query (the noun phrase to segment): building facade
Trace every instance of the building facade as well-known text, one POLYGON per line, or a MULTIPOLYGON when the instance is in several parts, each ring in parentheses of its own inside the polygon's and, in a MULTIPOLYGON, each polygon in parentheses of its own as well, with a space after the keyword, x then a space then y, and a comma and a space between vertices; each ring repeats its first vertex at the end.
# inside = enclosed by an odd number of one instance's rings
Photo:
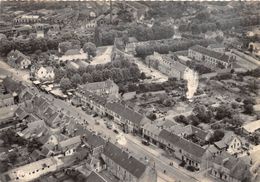
POLYGON ((17 50, 13 50, 8 54, 7 59, 7 63, 11 66, 17 69, 24 69, 28 68, 31 64, 31 62, 28 57, 24 55, 24 54, 17 50))
POLYGON ((51 67, 45 67, 41 66, 35 73, 36 80, 37 79, 41 81, 53 81, 55 77, 54 69, 51 67))
POLYGON ((206 65, 209 65, 213 67, 222 67, 227 69, 228 68, 232 68, 235 60, 235 58, 222 53, 216 52, 214 51, 198 45, 191 47, 188 51, 188 57, 189 57, 197 61, 199 61, 206 65))

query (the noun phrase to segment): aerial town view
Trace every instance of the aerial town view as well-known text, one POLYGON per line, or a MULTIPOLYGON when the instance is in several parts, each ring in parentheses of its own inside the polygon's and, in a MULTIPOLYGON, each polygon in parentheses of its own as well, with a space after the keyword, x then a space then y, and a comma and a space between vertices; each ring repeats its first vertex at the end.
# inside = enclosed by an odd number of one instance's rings
POLYGON ((107 0, 97 1, 53 1, 0 1, 0 182, 260 182, 260 2, 244 1, 223 1, 219 2, 203 1, 118 1, 107 0))

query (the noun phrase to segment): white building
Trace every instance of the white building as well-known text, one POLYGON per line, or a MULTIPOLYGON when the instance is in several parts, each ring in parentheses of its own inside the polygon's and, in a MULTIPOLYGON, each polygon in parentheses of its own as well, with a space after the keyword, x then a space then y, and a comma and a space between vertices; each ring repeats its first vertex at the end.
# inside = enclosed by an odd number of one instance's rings
POLYGON ((51 157, 40 160, 23 166, 10 170, 4 173, 0 176, 0 181, 6 182, 10 181, 17 182, 25 182, 34 180, 45 174, 58 170, 61 165, 63 165, 63 161, 58 158, 61 156, 54 156, 56 157, 51 157))
POLYGON ((35 76, 38 80, 43 81, 53 81, 55 77, 54 69, 51 67, 45 67, 41 66, 35 73, 35 76))

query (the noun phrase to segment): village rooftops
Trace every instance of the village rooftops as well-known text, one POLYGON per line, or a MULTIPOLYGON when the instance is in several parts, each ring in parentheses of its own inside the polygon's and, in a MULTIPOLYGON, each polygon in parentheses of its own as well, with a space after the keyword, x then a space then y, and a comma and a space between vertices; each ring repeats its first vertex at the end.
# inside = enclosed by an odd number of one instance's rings
POLYGON ((91 147, 97 148, 96 147, 104 146, 106 143, 106 141, 102 138, 101 137, 94 134, 91 135, 88 136, 88 138, 87 136, 85 140, 87 144, 91 147))
POLYGON ((218 165, 222 166, 230 171, 229 174, 232 177, 236 179, 238 179, 242 181, 245 176, 249 173, 249 167, 241 160, 231 155, 226 152, 223 152, 219 155, 215 155, 217 156, 212 157, 211 161, 214 163, 218 164, 218 165))
POLYGON ((214 51, 206 48, 199 45, 196 45, 190 48, 190 50, 192 50, 196 52, 198 52, 204 55, 206 55, 210 57, 212 57, 219 60, 229 63, 230 61, 230 57, 228 55, 217 52, 214 51))
POLYGON ((68 139, 60 142, 59 145, 61 148, 62 149, 70 148, 70 146, 76 145, 81 143, 81 137, 80 136, 76 136, 72 138, 70 138, 68 139))
POLYGON ((105 146, 103 154, 110 159, 123 168, 131 174, 137 178, 140 178, 144 173, 146 169, 146 165, 142 163, 138 160, 126 152, 122 150, 115 145, 109 142, 105 146))
POLYGON ((165 129, 160 132, 159 137, 162 138, 167 141, 171 143, 175 146, 176 146, 181 149, 182 149, 188 153, 191 154, 196 157, 201 158, 205 152, 207 150, 194 143, 183 138, 178 136, 178 135, 171 133, 165 129))
POLYGON ((139 125, 143 119, 145 117, 140 114, 134 111, 126 106, 121 104, 122 103, 114 102, 108 102, 106 105, 107 108, 112 111, 116 113, 121 116, 121 117, 130 121, 134 123, 135 124, 139 125))

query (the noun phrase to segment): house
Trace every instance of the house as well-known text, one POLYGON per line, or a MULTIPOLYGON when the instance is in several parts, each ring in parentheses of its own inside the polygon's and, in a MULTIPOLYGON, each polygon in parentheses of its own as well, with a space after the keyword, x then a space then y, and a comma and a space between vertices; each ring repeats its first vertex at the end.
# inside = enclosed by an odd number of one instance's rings
POLYGON ((141 133, 142 131, 142 129, 141 129, 144 124, 150 121, 150 120, 139 113, 120 103, 116 102, 109 102, 105 105, 106 109, 106 115, 110 118, 116 123, 123 128, 123 129, 127 134, 128 132, 135 133, 141 133))
POLYGON ((2 107, 6 107, 14 104, 15 103, 14 100, 14 96, 11 94, 0 94, 0 109, 2 107))
POLYGON ((164 129, 159 133, 159 138, 160 146, 165 149, 176 158, 186 163, 187 165, 192 166, 198 169, 200 169, 203 162, 203 157, 206 150, 200 146, 190 141, 179 136, 164 129))
POLYGON ((137 159, 110 142, 108 142, 105 147, 104 150, 103 154, 101 155, 106 165, 106 169, 122 181, 127 182, 144 182, 142 181, 156 182, 157 180, 157 175, 155 170, 149 166, 144 164, 137 159))
POLYGON ((72 61, 76 61, 80 60, 84 61, 88 60, 88 54, 86 53, 81 49, 80 50, 76 49, 69 49, 71 50, 67 50, 63 56, 59 57, 59 61, 61 62, 72 61))
POLYGON ((17 133, 20 137, 22 137, 26 139, 37 138, 43 135, 48 130, 44 121, 42 120, 38 120, 27 124, 28 127, 23 130, 22 131, 17 133))
POLYGON ((240 152, 241 152, 242 148, 242 140, 236 135, 232 132, 227 132, 223 138, 219 141, 214 143, 215 146, 220 150, 226 150, 228 153, 233 154, 240 152))
POLYGON ((51 157, 36 161, 37 162, 30 163, 23 166, 18 167, 8 171, 0 175, 0 180, 4 182, 15 181, 19 182, 30 181, 34 180, 38 178, 43 175, 48 174, 46 173, 52 172, 57 170, 63 165, 63 161, 60 159, 58 158, 61 156, 57 156, 55 157, 51 157))
POLYGON ((83 84, 85 85, 80 85, 79 88, 80 90, 84 90, 89 92, 94 93, 100 96, 104 96, 108 97, 112 99, 114 98, 115 99, 119 98, 119 88, 113 81, 113 80, 108 79, 108 80, 100 82, 89 83, 83 84))
POLYGON ((227 69, 228 68, 232 68, 234 63, 235 59, 234 57, 231 57, 225 54, 214 51, 198 45, 189 48, 188 53, 188 57, 189 57, 196 60, 202 62, 205 66, 209 65, 213 67, 219 67, 219 66, 227 69))
POLYGON ((183 126, 181 125, 176 125, 178 126, 174 126, 167 130, 179 136, 187 139, 193 141, 193 142, 198 144, 202 146, 208 141, 211 135, 211 133, 209 132, 207 132, 199 128, 192 125, 183 126))
POLYGON ((7 63, 11 66, 17 69, 24 69, 28 68, 31 64, 31 62, 28 57, 24 55, 24 54, 17 50, 12 50, 12 51, 8 53, 7 58, 7 63))
POLYGON ((250 181, 250 176, 249 166, 246 165, 243 161, 238 158, 236 158, 225 152, 222 152, 221 154, 214 156, 209 160, 212 162, 211 168, 210 166, 209 174, 213 177, 219 180, 227 182, 241 182, 245 180, 246 181, 250 181))
POLYGON ((22 90, 26 88, 22 83, 16 80, 15 80, 11 77, 8 76, 4 78, 2 82, 3 87, 6 93, 15 93, 19 95, 20 94, 22 90))
POLYGON ((177 78, 178 80, 183 79, 183 76, 188 67, 187 67, 179 62, 177 57, 173 55, 169 56, 163 55, 156 52, 154 52, 154 54, 150 56, 148 56, 145 60, 146 64, 150 67, 150 66, 158 70, 164 74, 168 75, 166 76, 177 78))
POLYGON ((83 89, 78 89, 75 93, 75 99, 79 99, 82 105, 85 106, 90 107, 93 111, 102 116, 106 116, 115 121, 115 123, 119 125, 126 132, 133 132, 140 133, 141 131, 141 126, 150 120, 148 119, 142 115, 140 113, 136 112, 125 105, 118 102, 111 101, 111 103, 107 98, 97 95, 96 94, 83 89))
POLYGON ((104 146, 106 143, 106 141, 102 138, 101 137, 94 134, 90 134, 92 135, 87 136, 83 141, 90 150, 91 155, 94 156, 99 156, 103 151, 104 146))
POLYGON ((260 130, 260 120, 255 120, 257 121, 253 121, 243 125, 242 128, 244 133, 247 134, 251 134, 260 130))
POLYGON ((67 139, 68 140, 61 141, 58 145, 58 149, 66 156, 74 154, 76 152, 76 148, 81 144, 81 137, 79 136, 75 136, 75 137, 67 139))
POLYGON ((49 66, 47 67, 41 66, 35 73, 35 75, 36 79, 37 79, 44 82, 45 81, 53 81, 55 77, 54 69, 53 68, 49 66))

